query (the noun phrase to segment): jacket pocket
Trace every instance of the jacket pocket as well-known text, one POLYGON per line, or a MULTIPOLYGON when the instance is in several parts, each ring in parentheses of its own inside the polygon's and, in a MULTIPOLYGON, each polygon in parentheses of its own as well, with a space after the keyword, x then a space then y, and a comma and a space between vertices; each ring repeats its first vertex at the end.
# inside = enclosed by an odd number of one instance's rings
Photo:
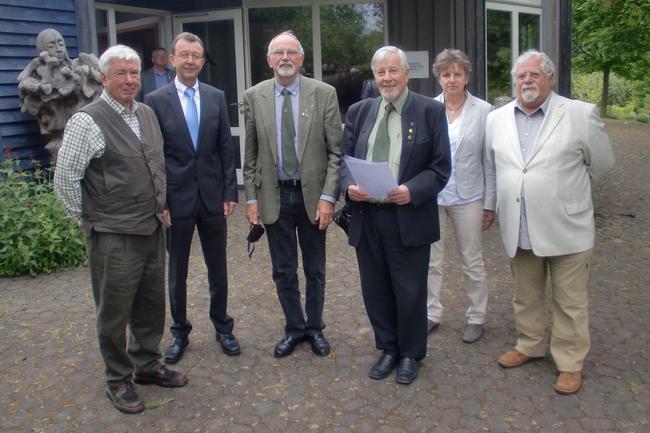
POLYGON ((568 215, 573 215, 587 211, 591 210, 592 206, 590 201, 580 201, 577 202, 565 204, 565 209, 568 215))

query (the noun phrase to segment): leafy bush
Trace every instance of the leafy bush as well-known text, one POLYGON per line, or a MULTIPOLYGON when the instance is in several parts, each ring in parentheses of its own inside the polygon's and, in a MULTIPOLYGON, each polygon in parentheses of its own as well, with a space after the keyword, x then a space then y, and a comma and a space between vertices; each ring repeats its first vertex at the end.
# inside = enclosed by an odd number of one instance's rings
POLYGON ((15 276, 28 274, 34 276, 42 272, 51 272, 70 267, 74 267, 84 263, 86 259, 85 242, 83 233, 76 223, 68 217, 63 207, 57 199, 51 180, 52 168, 44 169, 37 166, 32 172, 15 171, 16 163, 10 160, 0 161, 0 276, 15 276))
POLYGON ((650 123, 650 114, 643 113, 636 115, 636 120, 641 123, 650 123))

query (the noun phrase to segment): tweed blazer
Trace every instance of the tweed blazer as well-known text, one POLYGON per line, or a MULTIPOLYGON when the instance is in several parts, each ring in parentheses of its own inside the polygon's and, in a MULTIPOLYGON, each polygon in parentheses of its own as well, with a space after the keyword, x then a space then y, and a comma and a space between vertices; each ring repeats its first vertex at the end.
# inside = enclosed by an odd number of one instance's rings
MULTIPOLYGON (((340 146, 342 127, 335 88, 329 85, 316 80, 299 76, 299 123, 297 156, 299 163, 301 185, 306 212, 315 225, 314 220, 319 199, 324 194, 337 199, 339 194, 338 182, 341 157, 340 146)), ((257 84, 244 93, 245 121, 245 155, 243 167, 243 175, 247 201, 257 200, 261 221, 265 224, 272 224, 278 219, 280 207, 280 193, 278 185, 274 79, 270 79, 257 84)))

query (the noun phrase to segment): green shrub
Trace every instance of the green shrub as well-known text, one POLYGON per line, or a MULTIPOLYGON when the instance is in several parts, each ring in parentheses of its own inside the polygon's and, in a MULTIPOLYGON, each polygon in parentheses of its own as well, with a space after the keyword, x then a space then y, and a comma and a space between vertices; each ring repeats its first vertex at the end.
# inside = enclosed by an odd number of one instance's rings
POLYGON ((0 276, 36 275, 43 272, 52 272, 65 268, 78 266, 86 261, 85 241, 83 233, 74 221, 68 217, 63 207, 57 199, 51 180, 52 168, 44 169, 37 167, 32 171, 27 172, 14 170, 15 162, 10 160, 0 161, 0 276))
POLYGON ((614 105, 608 107, 608 115, 612 118, 620 120, 635 120, 636 118, 635 107, 633 103, 630 103, 622 107, 614 105))
POLYGON ((650 123, 650 114, 642 113, 641 113, 636 116, 636 120, 641 123, 650 123))

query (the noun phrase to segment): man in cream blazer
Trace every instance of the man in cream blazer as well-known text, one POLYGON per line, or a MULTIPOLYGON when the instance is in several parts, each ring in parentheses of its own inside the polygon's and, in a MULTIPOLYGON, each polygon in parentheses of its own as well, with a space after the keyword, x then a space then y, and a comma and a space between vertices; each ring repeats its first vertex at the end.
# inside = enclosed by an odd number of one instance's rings
POLYGON ((587 286, 595 232, 591 190, 613 165, 614 159, 608 137, 593 105, 565 98, 550 91, 554 82, 554 65, 545 53, 529 51, 519 56, 512 71, 518 99, 489 114, 486 129, 486 144, 496 171, 496 203, 490 204, 497 209, 502 239, 511 264, 515 286, 513 303, 518 337, 515 349, 499 357, 498 364, 504 368, 514 368, 544 356, 550 327, 550 351, 560 373, 554 386, 557 393, 573 394, 581 388, 583 362, 590 348, 590 340, 588 327, 587 286), (552 286, 552 326, 545 316, 545 288, 548 275, 552 286))

